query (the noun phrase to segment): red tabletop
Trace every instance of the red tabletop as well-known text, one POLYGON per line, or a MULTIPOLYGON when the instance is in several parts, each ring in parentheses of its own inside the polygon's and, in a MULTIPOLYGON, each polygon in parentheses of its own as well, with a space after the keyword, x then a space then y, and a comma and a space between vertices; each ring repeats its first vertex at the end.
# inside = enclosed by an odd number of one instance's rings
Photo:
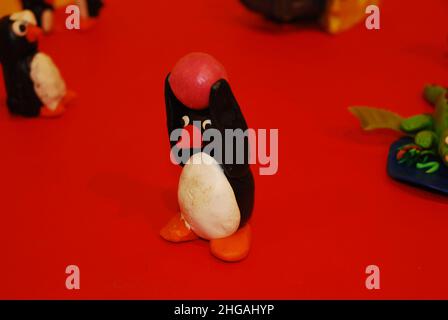
POLYGON ((331 36, 318 30, 274 25, 247 11, 236 1, 183 0, 161 1, 125 1, 109 0, 97 28, 86 33, 63 30, 64 12, 59 12, 59 30, 41 41, 41 50, 51 55, 60 68, 70 88, 78 93, 78 99, 59 120, 13 118, 6 112, 3 80, 0 85, 0 298, 104 298, 195 299, 226 298, 241 299, 358 298, 448 298, 448 198, 395 182, 386 175, 386 161, 389 145, 397 138, 396 134, 385 132, 365 134, 347 110, 349 105, 364 105, 388 108, 407 116, 432 110, 421 98, 422 87, 429 82, 447 85, 448 56, 447 25, 448 2, 444 0, 412 1, 386 1, 381 12, 381 30, 369 31, 362 25, 338 36, 331 36), (226 66, 230 82, 250 126, 254 128, 279 128, 279 172, 272 176, 260 176, 255 165, 256 203, 252 220, 253 246, 249 257, 241 263, 229 264, 218 261, 210 254, 207 242, 199 241, 177 245, 164 242, 157 232, 177 210, 176 192, 180 168, 170 164, 163 91, 164 78, 178 59, 192 50, 211 53, 226 66), (81 290, 70 291, 65 288, 65 267, 72 264, 80 267, 81 290), (378 265, 381 271, 381 290, 367 290, 365 269, 368 265, 378 265))

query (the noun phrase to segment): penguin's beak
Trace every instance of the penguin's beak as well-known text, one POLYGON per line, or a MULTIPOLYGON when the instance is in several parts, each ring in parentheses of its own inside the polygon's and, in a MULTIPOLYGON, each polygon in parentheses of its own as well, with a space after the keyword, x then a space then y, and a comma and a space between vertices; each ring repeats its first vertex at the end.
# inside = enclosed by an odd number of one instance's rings
POLYGON ((26 36, 27 40, 32 43, 37 41, 39 39, 43 32, 42 33, 42 29, 32 24, 28 24, 28 28, 26 36))
POLYGON ((182 149, 194 148, 201 148, 202 146, 202 136, 201 129, 194 125, 189 125, 183 128, 181 137, 176 146, 182 149))

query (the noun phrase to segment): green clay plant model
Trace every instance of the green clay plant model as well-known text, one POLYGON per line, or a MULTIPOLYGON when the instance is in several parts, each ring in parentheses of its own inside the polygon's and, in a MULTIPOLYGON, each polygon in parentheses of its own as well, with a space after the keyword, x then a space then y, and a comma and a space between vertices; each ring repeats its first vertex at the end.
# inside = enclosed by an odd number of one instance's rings
POLYGON ((413 142, 400 147, 397 153, 396 158, 399 163, 414 166, 430 175, 437 172, 442 164, 448 166, 448 90, 443 87, 435 85, 427 85, 424 90, 424 98, 435 108, 433 112, 429 114, 421 114, 406 118, 387 110, 367 107, 353 107, 349 108, 350 112, 360 120, 363 129, 369 131, 380 129, 390 129, 401 132, 405 135, 413 138, 413 142))

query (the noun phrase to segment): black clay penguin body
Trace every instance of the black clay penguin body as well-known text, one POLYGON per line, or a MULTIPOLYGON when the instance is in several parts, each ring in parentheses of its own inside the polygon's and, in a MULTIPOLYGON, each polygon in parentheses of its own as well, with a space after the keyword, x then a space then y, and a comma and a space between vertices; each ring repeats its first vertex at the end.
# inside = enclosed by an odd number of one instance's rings
MULTIPOLYGON (((254 179, 249 164, 249 147, 247 138, 244 144, 242 162, 224 161, 227 150, 223 143, 219 160, 216 153, 207 151, 210 143, 203 140, 184 145, 184 135, 177 141, 170 139, 172 149, 174 153, 183 148, 190 148, 192 154, 185 163, 180 163, 183 167, 178 186, 178 198, 180 214, 173 218, 161 232, 163 238, 170 241, 177 242, 192 240, 199 237, 210 241, 210 247, 213 255, 225 261, 238 261, 246 257, 250 249, 251 231, 248 222, 254 208, 254 179)), ((240 130, 244 133, 248 128, 246 121, 226 79, 225 71, 213 57, 202 53, 193 53, 181 59, 165 81, 165 94, 168 131, 170 135, 177 129, 184 129, 182 134, 191 132, 193 140, 195 136, 207 136, 207 130, 212 129, 224 138, 226 130, 240 130), (189 79, 202 79, 197 83, 205 85, 203 89, 185 87, 183 82, 189 79), (202 91, 208 101, 200 103, 199 95, 189 100, 187 96, 196 91, 202 91), (189 69, 193 71, 193 76, 189 75, 189 69)))
POLYGON ((34 13, 37 23, 37 25, 43 29, 43 31, 47 33, 51 31, 53 27, 53 13, 54 11, 53 0, 22 0, 23 9, 32 11, 34 13))
POLYGON ((37 27, 33 12, 25 10, 0 19, 0 62, 2 66, 7 96, 7 105, 11 113, 27 117, 54 117, 62 114, 67 97, 66 85, 59 72, 50 57, 38 51, 37 39, 42 31, 37 27))

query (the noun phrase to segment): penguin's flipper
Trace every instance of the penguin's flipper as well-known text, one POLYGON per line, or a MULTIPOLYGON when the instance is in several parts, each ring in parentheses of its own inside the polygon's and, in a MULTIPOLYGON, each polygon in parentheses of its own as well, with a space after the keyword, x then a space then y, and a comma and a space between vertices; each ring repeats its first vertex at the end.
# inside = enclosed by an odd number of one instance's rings
MULTIPOLYGON (((165 102, 167 122, 168 135, 170 136, 172 132, 177 129, 184 127, 179 123, 177 119, 181 119, 187 110, 185 106, 177 99, 172 90, 169 81, 170 74, 167 75, 165 82, 165 102)), ((170 141, 171 149, 177 142, 175 141, 170 141)))
POLYGON ((249 138, 247 134, 248 127, 237 101, 233 94, 229 84, 226 80, 222 79, 215 83, 211 89, 209 105, 212 127, 216 129, 221 133, 222 137, 226 137, 226 130, 234 130, 234 134, 238 131, 244 135, 244 155, 238 154, 239 150, 235 150, 238 144, 233 143, 234 152, 233 153, 233 159, 227 159, 233 161, 226 161, 226 150, 230 142, 228 140, 222 150, 222 165, 227 176, 232 177, 241 177, 247 174, 249 170, 249 138))
POLYGON ((210 240, 210 249, 212 254, 217 258, 224 261, 229 262, 237 262, 242 260, 247 257, 249 253, 251 244, 251 228, 249 224, 246 224, 244 227, 240 228, 237 232, 230 236, 226 238, 210 240))

